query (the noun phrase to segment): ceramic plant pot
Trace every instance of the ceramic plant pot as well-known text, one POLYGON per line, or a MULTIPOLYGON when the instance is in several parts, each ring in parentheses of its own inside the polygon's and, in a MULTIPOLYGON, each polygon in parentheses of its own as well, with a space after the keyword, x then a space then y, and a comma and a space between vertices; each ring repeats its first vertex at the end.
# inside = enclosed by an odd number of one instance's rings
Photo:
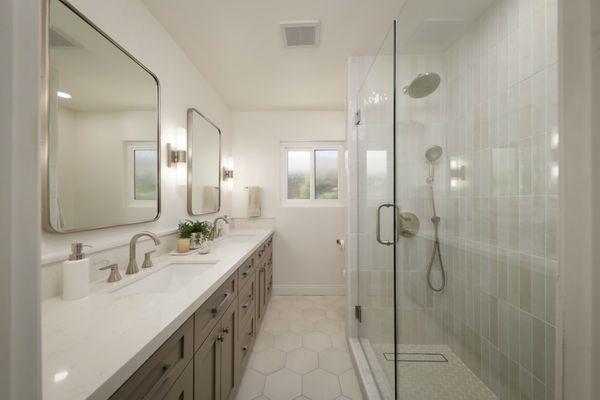
POLYGON ((177 252, 180 253, 185 253, 190 251, 190 238, 179 238, 177 241, 177 252))

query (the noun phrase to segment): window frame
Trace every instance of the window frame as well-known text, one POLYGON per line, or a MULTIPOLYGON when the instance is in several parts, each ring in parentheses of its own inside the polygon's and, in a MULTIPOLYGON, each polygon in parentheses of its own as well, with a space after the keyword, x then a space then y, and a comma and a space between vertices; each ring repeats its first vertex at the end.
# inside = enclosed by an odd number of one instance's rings
POLYGON ((159 186, 157 181, 156 187, 157 192, 156 194, 157 198, 154 200, 135 200, 135 151, 141 150, 146 151, 155 151, 157 154, 157 158, 159 155, 156 146, 156 142, 148 141, 126 141, 124 144, 124 167, 125 171, 124 192, 124 207, 143 207, 147 208, 156 207, 158 199, 158 190, 159 186))
POLYGON ((281 195, 281 201, 283 206, 299 207, 339 207, 345 205, 345 193, 343 189, 345 188, 345 150, 343 141, 307 141, 305 142, 281 142, 280 150, 281 166, 281 177, 280 181, 281 195), (338 152, 338 168, 337 172, 338 184, 338 195, 337 199, 316 199, 316 161, 315 152, 319 150, 333 150, 338 152), (293 151, 303 151, 310 151, 310 195, 309 199, 288 199, 288 152, 293 151))

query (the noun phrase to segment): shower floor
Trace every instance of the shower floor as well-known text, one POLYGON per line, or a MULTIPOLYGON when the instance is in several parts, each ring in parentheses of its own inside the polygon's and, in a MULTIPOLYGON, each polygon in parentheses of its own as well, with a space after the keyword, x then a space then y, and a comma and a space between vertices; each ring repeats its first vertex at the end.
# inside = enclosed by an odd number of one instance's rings
MULTIPOLYGON (((495 395, 460 359, 447 345, 399 345, 399 375, 399 399, 404 400, 498 400, 495 395)), ((394 381, 394 361, 393 346, 386 344, 371 343, 371 347, 377 358, 378 363, 392 385, 394 381)))

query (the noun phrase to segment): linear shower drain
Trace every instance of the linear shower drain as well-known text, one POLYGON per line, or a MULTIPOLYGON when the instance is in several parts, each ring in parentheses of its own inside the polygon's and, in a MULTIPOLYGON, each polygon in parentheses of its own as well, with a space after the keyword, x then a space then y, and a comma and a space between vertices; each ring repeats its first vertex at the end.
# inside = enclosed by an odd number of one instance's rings
MULTIPOLYGON (((419 353, 405 352, 396 353, 397 361, 400 362, 448 362, 448 359, 441 353, 419 353)), ((387 361, 394 361, 394 353, 382 353, 387 361)))

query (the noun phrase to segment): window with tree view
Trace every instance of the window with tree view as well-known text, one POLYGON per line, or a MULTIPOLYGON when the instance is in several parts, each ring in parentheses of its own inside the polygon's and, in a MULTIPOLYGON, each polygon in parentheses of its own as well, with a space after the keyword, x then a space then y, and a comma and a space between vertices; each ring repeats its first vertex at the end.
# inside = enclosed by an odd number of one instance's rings
POLYGON ((340 200, 339 190, 341 171, 341 144, 322 145, 309 145, 304 144, 289 144, 283 145, 282 152, 284 172, 284 199, 293 203, 307 203, 314 202, 322 204, 340 200))

